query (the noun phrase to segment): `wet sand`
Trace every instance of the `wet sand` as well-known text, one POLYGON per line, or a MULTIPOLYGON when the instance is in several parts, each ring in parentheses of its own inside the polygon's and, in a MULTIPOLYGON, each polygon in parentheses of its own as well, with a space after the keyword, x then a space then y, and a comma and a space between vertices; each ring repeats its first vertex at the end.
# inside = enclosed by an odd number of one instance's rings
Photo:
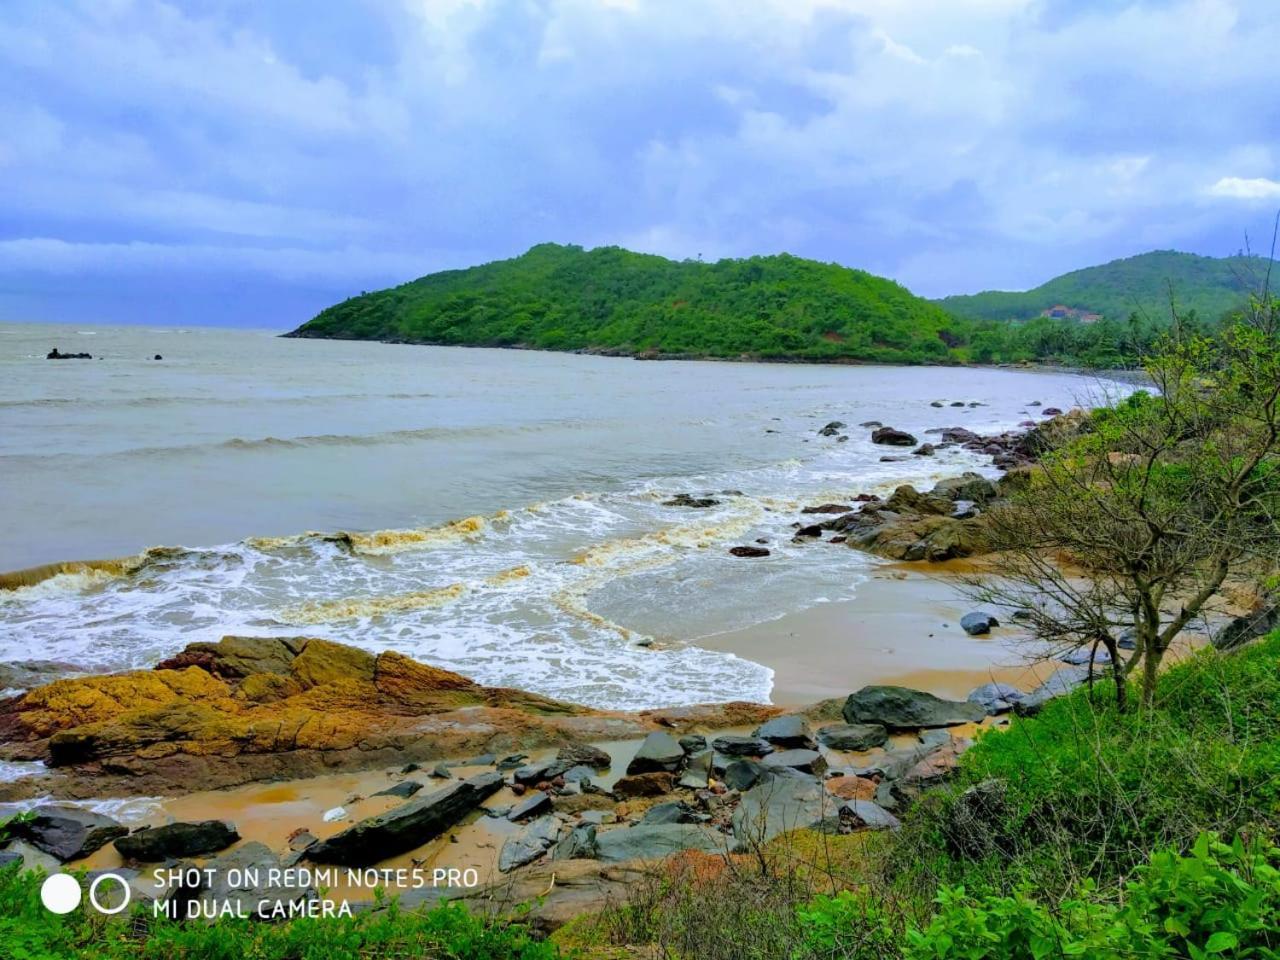
POLYGON ((1053 664, 1027 665, 1034 649, 1017 626, 1001 626, 984 637, 969 637, 958 624, 961 616, 980 607, 959 592, 956 575, 974 570, 972 565, 953 564, 920 565, 887 562, 877 567, 851 600, 826 603, 769 622, 696 640, 697 645, 733 653, 768 666, 775 672, 771 701, 784 706, 805 705, 821 699, 845 696, 867 684, 897 684, 925 690, 941 697, 963 699, 974 687, 996 679, 1030 690, 1058 668, 1053 664))

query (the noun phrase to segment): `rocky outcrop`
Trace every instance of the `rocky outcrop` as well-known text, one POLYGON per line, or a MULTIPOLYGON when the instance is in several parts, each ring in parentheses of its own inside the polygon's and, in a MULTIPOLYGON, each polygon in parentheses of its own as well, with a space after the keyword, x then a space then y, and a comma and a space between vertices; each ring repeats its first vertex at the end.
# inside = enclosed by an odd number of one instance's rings
POLYGON ((864 687, 846 700, 842 711, 846 721, 852 724, 877 724, 891 731, 944 727, 979 721, 986 717, 986 711, 978 704, 943 700, 931 694, 902 687, 874 685, 864 687))
POLYGON ((368 866, 423 845, 456 824, 502 786, 502 777, 496 773, 486 773, 464 780, 458 781, 378 816, 368 818, 332 837, 307 848, 303 856, 310 861, 348 866, 368 866))
POLYGON ((895 560, 925 560, 935 562, 982 554, 991 548, 986 518, 982 515, 951 516, 955 504, 944 498, 921 494, 910 486, 898 487, 889 503, 867 503, 860 511, 824 522, 820 527, 844 534, 847 545, 895 560))

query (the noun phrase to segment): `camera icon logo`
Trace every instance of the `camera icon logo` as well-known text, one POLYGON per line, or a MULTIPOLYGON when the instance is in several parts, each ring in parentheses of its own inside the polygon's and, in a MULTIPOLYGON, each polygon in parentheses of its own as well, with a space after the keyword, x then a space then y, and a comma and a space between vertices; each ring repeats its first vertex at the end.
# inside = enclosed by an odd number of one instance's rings
MULTIPOLYGON (((89 885, 88 898, 90 905, 101 914, 111 915, 122 912, 128 907, 132 897, 132 889, 124 877, 116 873, 106 872, 95 877, 89 885), (110 906, 106 905, 100 897, 100 889, 105 881, 115 881, 124 893, 120 903, 110 906)), ((79 881, 72 875, 64 873, 55 873, 46 878, 41 888, 41 901, 45 908, 54 914, 65 915, 75 910, 80 904, 83 894, 79 881)))

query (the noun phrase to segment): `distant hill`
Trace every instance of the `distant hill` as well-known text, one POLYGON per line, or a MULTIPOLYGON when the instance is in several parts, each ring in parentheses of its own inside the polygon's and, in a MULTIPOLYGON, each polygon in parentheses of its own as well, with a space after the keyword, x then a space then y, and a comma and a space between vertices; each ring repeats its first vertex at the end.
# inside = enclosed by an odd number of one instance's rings
POLYGON ((1214 321, 1243 304, 1267 268, 1266 258, 1238 256, 1219 259, 1172 251, 1156 251, 1068 273, 1026 292, 989 291, 971 295, 950 296, 935 302, 956 316, 977 320, 1027 320, 1059 306, 1113 320, 1126 320, 1135 310, 1153 320, 1162 321, 1169 317, 1170 285, 1180 311, 1195 310, 1202 320, 1214 321))
POLYGON ((963 361, 964 323, 892 281, 858 270, 781 254, 715 262, 675 261, 609 246, 595 249, 549 244, 537 245, 521 256, 475 267, 432 274, 394 288, 364 294, 328 308, 288 336, 377 340, 453 345, 506 346, 650 356, 873 361, 906 363, 963 361))

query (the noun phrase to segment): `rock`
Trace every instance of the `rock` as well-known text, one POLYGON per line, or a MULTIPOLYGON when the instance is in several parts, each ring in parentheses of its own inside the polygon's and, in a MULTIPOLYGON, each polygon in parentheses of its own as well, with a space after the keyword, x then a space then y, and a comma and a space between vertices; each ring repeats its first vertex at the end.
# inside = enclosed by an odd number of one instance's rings
POLYGON ((673 772, 679 769, 685 758, 685 754, 679 742, 669 734, 656 730, 647 736, 627 767, 627 774, 631 775, 659 771, 673 772))
POLYGON ((930 403, 930 406, 937 408, 941 408, 944 406, 944 402, 935 400, 930 403))
MULTIPOLYGON (((1120 633, 1117 642, 1118 649, 1127 650, 1133 650, 1137 648, 1136 635, 1136 631, 1132 628, 1127 628, 1120 633)), ((1222 634, 1220 633, 1212 639, 1215 646, 1221 648, 1219 640, 1222 634)))
POLYGON ((1047 407, 1042 410, 1042 415, 1046 417, 1060 416, 1064 413, 1061 409, 1054 407, 1047 407))
POLYGON ((300 852, 316 842, 317 838, 306 829, 300 828, 288 834, 287 840, 289 849, 294 852, 300 852))
POLYGON ((947 745, 952 742, 952 735, 945 729, 932 729, 919 732, 917 736, 917 741, 923 746, 927 748, 935 748, 947 745))
POLYGON ((1062 655, 1058 658, 1061 662, 1073 665, 1085 665, 1091 663, 1097 665, 1110 664, 1112 660, 1110 653, 1101 644, 1095 649, 1092 644, 1080 646, 1062 655))
POLYGON ((429 773, 430 777, 436 779, 452 779, 453 775, 446 764, 441 763, 435 765, 429 773))
POLYGON ((935 455, 936 449, 934 445, 926 442, 922 444, 911 452, 913 455, 922 457, 935 455))
MULTIPOLYGON (((1259 637, 1267 635, 1280 626, 1280 603, 1270 604, 1263 602, 1258 609, 1246 615, 1235 618, 1211 636, 1211 642, 1214 647, 1221 650, 1231 650, 1259 637)), ((1137 644, 1130 629, 1129 646, 1125 649, 1133 649, 1137 644)), ((1119 646, 1124 647, 1123 637, 1119 646)))
POLYGON ((76 359, 93 359, 92 355, 86 352, 74 353, 62 353, 55 347, 46 355, 46 359, 53 360, 76 359))
POLYGON ((689 734, 679 738, 678 743, 686 755, 690 756, 704 751, 707 747, 707 742, 706 737, 700 734, 689 734))
POLYGON ((682 801, 669 801, 649 808, 644 814, 641 820, 641 824, 659 824, 692 823, 704 822, 706 818, 705 814, 700 814, 692 807, 682 801))
POLYGON ((338 834, 311 847, 305 853, 306 858, 315 862, 354 866, 367 866, 421 846, 453 826, 501 787, 503 782, 500 774, 491 771, 465 780, 454 781, 424 797, 417 798, 386 813, 365 819, 338 834))
POLYGON ((826 437, 835 436, 847 425, 840 421, 831 421, 818 431, 818 435, 826 437))
POLYGON ((709 497, 695 498, 688 494, 682 493, 676 495, 670 500, 663 502, 662 506, 675 507, 684 507, 698 509, 705 509, 719 505, 722 501, 709 497))
POLYGON ((824 788, 835 797, 848 800, 870 800, 874 799, 878 785, 877 781, 869 778, 851 775, 844 775, 830 778, 824 781, 824 788))
POLYGON ((823 533, 823 527, 817 524, 813 524, 799 527, 796 531, 795 538, 821 538, 823 533))
POLYGON ((1041 401, 1037 400, 1036 401, 1032 401, 1027 404, 1027 406, 1035 407, 1042 406, 1041 401))
POLYGON ((953 512, 953 503, 948 499, 920 493, 910 485, 900 485, 895 490, 884 506, 890 511, 901 513, 935 514, 945 516, 953 512))
POLYGON ((621 827, 599 833, 597 837, 597 858, 606 862, 661 859, 684 850, 699 850, 710 853, 724 853, 729 845, 726 837, 710 827, 691 824, 641 824, 633 827, 621 827))
POLYGON ((153 360, 158 361, 163 360, 163 358, 161 354, 155 354, 153 358, 153 360))
POLYGON ((981 858, 999 850, 1004 832, 1004 825, 1009 822, 1010 811, 1004 782, 996 779, 987 779, 964 790, 948 807, 943 825, 943 834, 952 853, 971 858, 981 858))
POLYGON ((373 794, 373 796, 391 796, 406 799, 410 798, 422 789, 423 785, 419 782, 411 780, 404 780, 380 791, 373 794))
POLYGON ((88 856, 110 842, 126 835, 129 830, 112 818, 76 807, 56 805, 44 805, 33 808, 31 819, 10 823, 10 833, 65 863, 88 856))
POLYGON ((875 420, 860 422, 859 426, 863 428, 878 428, 882 426, 882 422, 875 420))
POLYGON ((769 742, 760 737, 753 737, 734 735, 728 735, 715 738, 712 742, 712 748, 720 754, 733 757, 759 757, 772 752, 773 748, 769 742))
POLYGON ((766 548, 755 546, 745 545, 741 545, 730 548, 729 553, 733 556, 747 558, 757 558, 770 556, 771 551, 766 548))
POLYGON ((658 796, 668 793, 674 788, 675 776, 670 772, 656 771, 646 773, 624 776, 615 783, 613 789, 614 795, 621 799, 658 796))
POLYGON ((818 740, 830 749, 846 751, 865 751, 883 745, 888 739, 887 729, 880 724, 857 724, 840 724, 823 727, 818 732, 818 740))
POLYGON ((571 783, 588 784, 596 771, 591 767, 586 765, 578 765, 569 769, 562 777, 567 784, 571 783))
POLYGON ((559 821, 553 815, 548 815, 531 822, 518 832, 508 837, 501 848, 499 855, 498 868, 500 872, 505 873, 541 858, 551 847, 556 840, 559 832, 559 821))
POLYGON ((1020 716, 1032 716, 1038 713, 1049 700, 1069 693, 1087 680, 1090 669, 1087 665, 1066 667, 1057 671, 1050 679, 1014 704, 1014 712, 1020 716))
POLYGON ((769 777, 761 780, 744 793, 733 815, 733 828, 738 850, 748 850, 783 833, 798 829, 834 826, 839 802, 827 793, 820 782, 813 778, 769 777))
POLYGON ((815 506, 803 507, 800 513, 805 514, 843 514, 853 511, 854 507, 850 505, 835 503, 826 503, 815 506))
POLYGON ((18 851, 6 850, 0 850, 0 871, 15 863, 20 864, 24 862, 22 854, 18 851))
POLYGON ((528 759, 527 754, 515 754, 504 757, 497 761, 495 765, 497 770, 504 772, 519 769, 524 765, 524 761, 528 759))
POLYGON ((583 823, 573 828, 566 837, 560 840, 555 846, 552 853, 553 860, 593 859, 598 857, 597 826, 591 823, 583 823))
POLYGON ((27 660, 0 663, 0 691, 11 690, 26 690, 46 684, 63 677, 87 672, 84 668, 70 663, 47 660, 27 660))
POLYGON ((789 749, 768 755, 762 762, 766 768, 785 767, 818 776, 825 772, 827 768, 827 763, 825 759, 818 751, 810 749, 789 749))
POLYGON ((506 819, 516 822, 551 811, 551 799, 549 795, 541 791, 533 791, 512 808, 506 819))
POLYGON ((992 628, 999 626, 999 622, 993 615, 983 612, 970 612, 961 617, 960 624, 966 633, 972 636, 978 636, 988 634, 992 628))
POLYGON ((265 845, 256 841, 251 841, 206 862, 197 874, 202 879, 195 887, 182 884, 170 891, 170 897, 181 905, 190 900, 198 900, 207 905, 204 909, 216 911, 228 908, 245 916, 269 918, 278 910, 288 911, 291 906, 317 899, 316 891, 308 886, 282 886, 279 878, 283 877, 280 859, 265 845), (239 885, 231 886, 234 879, 239 885))
POLYGON ((948 701, 924 692, 896 686, 873 685, 864 687, 846 700, 842 713, 848 723, 878 724, 890 731, 949 726, 981 720, 986 714, 982 707, 972 703, 948 701))
POLYGON ((854 830, 898 830, 902 825, 897 818, 870 799, 852 799, 841 805, 837 814, 842 825, 854 830))
POLYGON ((703 789, 707 787, 710 779, 713 751, 706 749, 691 756, 677 783, 679 787, 694 789, 703 789))
POLYGON ((170 859, 205 855, 222 850, 239 841, 240 836, 232 824, 219 820, 208 820, 197 822, 181 822, 155 827, 145 827, 115 841, 116 850, 126 859, 144 862, 158 862, 170 859))
POLYGON ((912 435, 907 432, 888 427, 881 427, 874 430, 871 437, 872 442, 876 444, 900 446, 916 446, 919 441, 912 435))
POLYGON ((953 500, 964 500, 982 504, 994 499, 999 495, 994 483, 977 473, 967 472, 959 476, 947 478, 937 482, 930 492, 931 496, 953 500))
POLYGON ((725 769, 723 776, 724 783, 731 789, 745 791, 751 788, 760 780, 768 776, 769 771, 759 762, 748 759, 741 759, 729 763, 725 769))
POLYGON ((556 760, 568 767, 583 765, 595 769, 608 769, 612 763, 612 757, 607 751, 587 743, 575 743, 562 746, 557 752, 556 760))
POLYGON ((761 738, 777 747, 790 748, 813 749, 816 745, 811 735, 808 724, 803 716, 793 714, 774 717, 758 727, 754 732, 754 736, 761 738))
POLYGON ((954 401, 950 403, 950 407, 964 407, 965 403, 962 401, 954 401))
POLYGON ((1016 687, 1006 684, 994 682, 979 686, 969 693, 966 699, 970 702, 975 703, 982 707, 988 715, 998 715, 1012 710, 1015 704, 1023 699, 1027 695, 1016 687))

